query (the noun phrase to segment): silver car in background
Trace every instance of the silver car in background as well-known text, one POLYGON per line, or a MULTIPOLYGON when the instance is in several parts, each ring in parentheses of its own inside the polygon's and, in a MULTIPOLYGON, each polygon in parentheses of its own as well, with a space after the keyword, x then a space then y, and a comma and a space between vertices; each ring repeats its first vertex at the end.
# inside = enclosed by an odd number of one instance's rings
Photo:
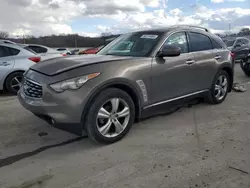
POLYGON ((16 94, 20 88, 20 84, 22 80, 23 74, 25 71, 29 69, 29 67, 37 63, 41 60, 40 56, 17 45, 13 44, 0 43, 0 90, 5 90, 13 94, 16 94))

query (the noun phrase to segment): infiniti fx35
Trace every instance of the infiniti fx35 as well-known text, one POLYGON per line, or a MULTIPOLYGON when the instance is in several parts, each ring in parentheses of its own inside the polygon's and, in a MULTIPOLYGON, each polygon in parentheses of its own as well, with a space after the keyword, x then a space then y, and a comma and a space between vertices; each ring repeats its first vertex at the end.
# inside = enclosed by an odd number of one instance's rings
POLYGON ((73 56, 51 59, 35 65, 25 72, 23 82, 18 97, 21 104, 32 113, 57 127, 79 135, 86 132, 90 138, 100 143, 113 143, 123 138, 129 131, 134 122, 138 121, 154 108, 161 105, 184 101, 182 99, 201 97, 205 98, 209 103, 216 104, 223 102, 232 86, 233 80, 233 70, 234 64, 233 55, 219 37, 213 35, 208 29, 192 26, 173 26, 167 28, 139 31, 122 35, 110 43, 94 55, 73 56))

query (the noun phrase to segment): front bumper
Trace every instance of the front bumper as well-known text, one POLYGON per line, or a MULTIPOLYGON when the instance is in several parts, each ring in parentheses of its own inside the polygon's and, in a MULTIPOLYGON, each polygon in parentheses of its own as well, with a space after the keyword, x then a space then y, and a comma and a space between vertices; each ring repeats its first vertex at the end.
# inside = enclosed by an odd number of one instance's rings
POLYGON ((34 81, 38 81, 42 88, 42 93, 43 93, 41 98, 34 98, 26 95, 24 91, 24 86, 21 87, 18 93, 18 98, 22 106, 40 118, 44 119, 50 124, 56 127, 64 130, 78 135, 82 135, 83 131, 83 127, 82 116, 86 98, 89 93, 87 88, 82 88, 76 91, 66 91, 62 93, 56 93, 48 86, 50 81, 51 83, 55 78, 47 77, 46 75, 41 74, 34 71, 29 71, 24 75, 26 79, 31 79, 34 81))
POLYGON ((58 104, 54 103, 47 103, 45 102, 41 99, 33 99, 26 96, 25 95, 23 91, 22 87, 18 93, 18 99, 22 106, 31 112, 38 117, 44 120, 51 125, 55 127, 66 131, 80 136, 82 135, 83 127, 83 125, 81 121, 82 110, 81 109, 73 108, 67 103, 62 103, 58 104))

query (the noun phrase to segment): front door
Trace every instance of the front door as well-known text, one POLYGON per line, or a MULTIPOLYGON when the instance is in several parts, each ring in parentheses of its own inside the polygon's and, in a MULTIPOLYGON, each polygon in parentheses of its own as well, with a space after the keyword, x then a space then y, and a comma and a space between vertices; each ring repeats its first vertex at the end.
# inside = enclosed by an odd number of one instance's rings
POLYGON ((189 53, 188 46, 187 37, 185 32, 179 32, 173 34, 169 36, 167 40, 162 47, 166 45, 172 45, 177 46, 181 48, 181 55, 176 57, 154 58, 152 64, 152 96, 154 96, 153 102, 155 103, 173 99, 177 98, 190 93, 191 92, 190 87, 190 83, 193 72, 192 69, 192 65, 194 62, 194 57, 192 53, 189 53))

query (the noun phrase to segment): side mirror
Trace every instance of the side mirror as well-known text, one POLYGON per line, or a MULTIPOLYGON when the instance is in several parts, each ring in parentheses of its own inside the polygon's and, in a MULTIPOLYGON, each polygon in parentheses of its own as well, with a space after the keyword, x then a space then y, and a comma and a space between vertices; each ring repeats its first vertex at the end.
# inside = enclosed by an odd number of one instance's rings
POLYGON ((165 46, 164 46, 162 50, 158 52, 157 56, 162 58, 165 57, 172 57, 179 56, 181 53, 181 48, 176 46, 171 45, 167 45, 165 46))

